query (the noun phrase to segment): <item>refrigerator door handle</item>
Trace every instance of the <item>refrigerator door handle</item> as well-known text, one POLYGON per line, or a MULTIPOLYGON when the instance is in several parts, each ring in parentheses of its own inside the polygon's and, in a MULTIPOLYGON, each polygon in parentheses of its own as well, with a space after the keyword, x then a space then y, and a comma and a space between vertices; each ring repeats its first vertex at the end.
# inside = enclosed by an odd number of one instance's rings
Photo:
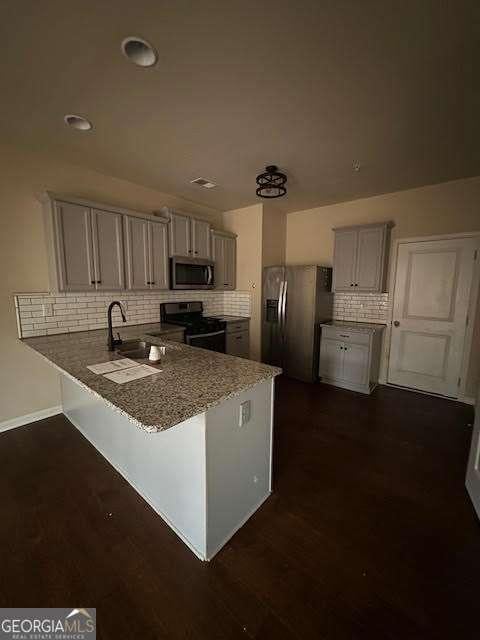
POLYGON ((277 314, 278 324, 281 330, 282 326, 282 309, 283 293, 284 281, 281 281, 280 284, 279 296, 277 306, 277 314))
POLYGON ((287 293, 287 289, 288 281, 284 281, 283 286, 282 310, 282 325, 283 329, 285 329, 286 321, 286 313, 287 293))

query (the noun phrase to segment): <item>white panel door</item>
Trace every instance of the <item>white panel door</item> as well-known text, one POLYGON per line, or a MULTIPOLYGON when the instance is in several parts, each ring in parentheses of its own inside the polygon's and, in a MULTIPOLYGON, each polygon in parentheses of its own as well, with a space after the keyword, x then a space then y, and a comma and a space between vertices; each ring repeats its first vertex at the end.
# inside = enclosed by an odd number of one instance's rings
POLYGON ((335 230, 335 236, 334 259, 333 269, 334 291, 352 291, 354 288, 356 273, 356 264, 357 244, 358 234, 357 230, 346 230, 348 231, 335 230))
POLYGON ((480 519, 480 388, 479 390, 476 406, 475 415, 475 420, 469 459, 466 480, 466 486, 478 516, 480 519))
POLYGON ((343 342, 322 337, 321 342, 319 369, 319 376, 331 379, 335 379, 339 380, 343 379, 344 359, 344 344, 343 342))
POLYGON ((473 270, 476 240, 472 239, 444 240, 406 243, 399 245, 393 309, 393 322, 388 380, 392 383, 452 397, 457 397, 466 328, 466 321, 473 270))

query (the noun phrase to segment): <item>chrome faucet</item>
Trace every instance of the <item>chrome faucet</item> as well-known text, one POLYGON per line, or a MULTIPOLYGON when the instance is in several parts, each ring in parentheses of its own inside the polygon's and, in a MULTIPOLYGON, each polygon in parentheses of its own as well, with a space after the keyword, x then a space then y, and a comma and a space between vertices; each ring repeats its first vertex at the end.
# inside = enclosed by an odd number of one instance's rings
POLYGON ((119 333, 117 333, 118 337, 116 340, 113 336, 112 321, 112 311, 113 307, 118 306, 120 310, 123 322, 126 323, 126 318, 121 303, 118 301, 112 301, 109 306, 107 311, 108 329, 108 350, 113 351, 116 345, 123 344, 119 333))

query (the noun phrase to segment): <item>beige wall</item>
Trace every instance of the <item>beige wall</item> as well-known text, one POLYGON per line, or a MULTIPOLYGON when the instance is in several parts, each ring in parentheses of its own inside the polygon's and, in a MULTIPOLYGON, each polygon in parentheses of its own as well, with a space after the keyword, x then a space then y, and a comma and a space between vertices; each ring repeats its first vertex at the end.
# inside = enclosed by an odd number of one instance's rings
POLYGON ((286 258, 288 264, 309 264, 313 263, 331 265, 333 253, 333 227, 386 221, 392 221, 395 226, 392 233, 392 239, 418 236, 470 231, 480 231, 480 177, 470 179, 460 180, 422 188, 399 192, 287 214, 287 239, 286 258))
POLYGON ((249 291, 251 295, 250 349, 250 357, 258 361, 261 356, 261 290, 262 268, 262 238, 263 216, 263 205, 259 204, 240 209, 223 212, 223 226, 227 230, 237 234, 237 289, 249 291))
POLYGON ((287 216, 284 213, 276 211, 267 205, 263 205, 262 240, 262 266, 271 266, 285 263, 286 241, 286 220, 287 216))
POLYGON ((15 315, 12 296, 13 292, 47 291, 49 287, 41 205, 38 200, 38 195, 47 189, 148 212, 155 210, 164 205, 181 208, 206 218, 221 226, 221 215, 211 210, 153 190, 76 166, 57 163, 53 158, 8 147, 0 147, 0 177, 2 186, 0 193, 0 260, 2 277, 0 281, 0 422, 59 404, 58 380, 55 372, 36 355, 18 341, 15 315))
MULTIPOLYGON (((288 264, 315 264, 331 265, 333 254, 333 227, 384 221, 393 221, 392 239, 441 234, 480 231, 480 176, 406 191, 399 192, 287 214, 287 235, 286 258, 288 264)), ((477 312, 466 389, 467 395, 475 396, 480 380, 480 316, 477 312)))

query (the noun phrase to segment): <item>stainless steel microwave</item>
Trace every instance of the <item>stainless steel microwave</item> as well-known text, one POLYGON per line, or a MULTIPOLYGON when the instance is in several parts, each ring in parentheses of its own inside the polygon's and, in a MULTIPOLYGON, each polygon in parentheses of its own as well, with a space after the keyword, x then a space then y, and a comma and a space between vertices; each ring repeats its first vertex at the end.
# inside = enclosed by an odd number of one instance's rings
POLYGON ((214 262, 204 259, 175 256, 171 258, 170 271, 171 289, 214 289, 214 262))

